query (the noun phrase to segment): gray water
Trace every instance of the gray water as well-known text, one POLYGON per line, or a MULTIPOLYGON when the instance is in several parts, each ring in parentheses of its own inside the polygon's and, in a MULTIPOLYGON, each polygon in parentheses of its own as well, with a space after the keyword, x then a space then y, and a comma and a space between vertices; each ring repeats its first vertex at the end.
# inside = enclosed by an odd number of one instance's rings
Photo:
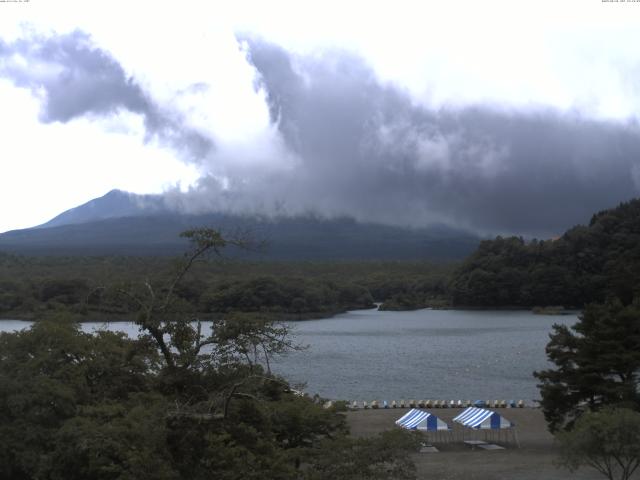
MULTIPOLYGON (((573 325, 577 316, 544 316, 521 311, 482 311, 422 310, 407 312, 385 312, 374 310, 360 310, 345 313, 332 318, 292 323, 296 343, 310 346, 305 351, 294 352, 272 363, 272 368, 293 383, 306 383, 305 392, 328 398, 353 400, 394 399, 485 399, 523 399, 527 401, 540 398, 532 372, 549 367, 544 350, 553 323, 573 325)), ((89 332, 102 328, 123 331, 133 337, 139 331, 134 324, 126 322, 112 323, 82 323, 83 330, 89 332)), ((6 320, 0 322, 0 331, 9 331, 28 327, 31 323, 6 320)))

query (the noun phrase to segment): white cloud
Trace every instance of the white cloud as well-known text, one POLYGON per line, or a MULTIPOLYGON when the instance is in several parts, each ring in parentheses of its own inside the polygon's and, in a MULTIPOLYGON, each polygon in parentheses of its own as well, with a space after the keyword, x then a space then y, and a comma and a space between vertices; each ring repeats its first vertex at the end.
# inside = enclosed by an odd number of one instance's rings
MULTIPOLYGON (((404 86, 422 101, 440 105, 488 101, 520 106, 551 105, 565 109, 582 108, 590 114, 621 118, 636 113, 640 104, 640 96, 626 85, 626 79, 640 59, 635 47, 640 39, 640 4, 609 3, 593 0, 518 2, 502 0, 442 2, 391 1, 377 2, 329 0, 315 3, 277 0, 224 2, 187 1, 178 3, 118 2, 93 3, 61 0, 56 2, 35 2, 16 8, 3 8, 0 24, 4 37, 19 36, 17 25, 27 20, 35 29, 65 31, 77 28, 87 30, 101 47, 109 50, 132 75, 160 99, 173 100, 177 92, 199 81, 212 86, 203 105, 233 115, 233 100, 245 101, 243 108, 259 117, 258 100, 245 91, 251 75, 237 50, 233 34, 239 30, 250 31, 298 52, 308 53, 323 47, 339 47, 354 50, 365 56, 382 78, 404 86)), ((237 128, 256 128, 245 118, 229 118, 227 125, 215 124, 227 134, 237 135, 237 128)))
MULTIPOLYGON (((493 1, 420 2, 412 1, 376 2, 327 0, 315 3, 295 1, 179 2, 95 2, 58 0, 0 4, 0 37, 7 42, 23 36, 25 30, 63 33, 78 29, 88 32, 99 47, 110 53, 156 102, 181 112, 184 122, 213 137, 218 151, 197 167, 185 166, 170 148, 144 142, 144 129, 139 116, 121 112, 109 118, 79 118, 65 124, 39 124, 39 103, 29 92, 0 80, 0 126, 11 133, 0 145, 3 174, 2 203, 15 206, 1 218, 0 230, 33 225, 115 187, 138 192, 156 192, 170 184, 192 185, 200 173, 225 180, 228 171, 265 175, 291 168, 298 161, 284 146, 277 130, 271 125, 263 91, 254 90, 254 69, 248 64, 234 37, 237 31, 252 32, 296 52, 306 54, 337 47, 359 52, 383 79, 411 92, 414 101, 432 106, 492 103, 510 109, 553 107, 607 119, 639 118, 640 94, 636 81, 640 57, 636 47, 640 39, 640 3, 604 3, 599 0, 540 1, 534 2, 493 1)), ((436 138, 419 143, 424 164, 447 163, 447 144, 436 138)), ((502 155, 499 149, 484 159, 489 163, 502 155)))
POLYGON ((28 90, 18 89, 5 80, 0 80, 0 103, 3 107, 0 117, 0 131, 5 132, 0 147, 2 162, 2 185, 0 189, 0 202, 3 206, 3 214, 0 218, 0 231, 32 226, 48 220, 62 211, 101 195, 115 187, 139 193, 159 192, 178 183, 185 189, 198 178, 197 170, 178 161, 170 152, 155 145, 144 143, 144 129, 139 118, 132 114, 119 114, 116 118, 100 119, 83 118, 66 124, 56 123, 44 125, 38 122, 39 101, 31 96, 28 90))

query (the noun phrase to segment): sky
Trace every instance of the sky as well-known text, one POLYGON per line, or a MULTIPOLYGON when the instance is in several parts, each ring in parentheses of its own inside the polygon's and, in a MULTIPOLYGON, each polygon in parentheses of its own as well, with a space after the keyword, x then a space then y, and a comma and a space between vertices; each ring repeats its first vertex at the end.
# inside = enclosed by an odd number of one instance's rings
POLYGON ((236 1, 232 2, 89 2, 29 0, 0 2, 0 159, 2 170, 0 231, 33 226, 115 188, 137 193, 162 193, 168 206, 188 213, 216 211, 286 215, 352 216, 360 220, 410 226, 443 223, 481 233, 550 237, 589 219, 592 213, 640 195, 640 2, 608 2, 603 0, 443 2, 236 1))

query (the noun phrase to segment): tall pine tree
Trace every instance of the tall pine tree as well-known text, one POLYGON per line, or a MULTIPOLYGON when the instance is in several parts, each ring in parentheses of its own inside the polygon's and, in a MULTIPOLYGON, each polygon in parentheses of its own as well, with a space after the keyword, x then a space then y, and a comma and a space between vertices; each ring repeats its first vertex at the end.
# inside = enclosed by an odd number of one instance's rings
POLYGON ((540 380, 539 386, 542 398, 542 407, 551 432, 571 428, 576 418, 585 410, 594 411, 606 405, 622 406, 640 410, 640 396, 638 392, 638 374, 640 370, 640 301, 624 307, 620 301, 614 300, 603 304, 591 304, 585 309, 578 322, 572 328, 556 324, 546 349, 549 360, 555 364, 556 368, 537 372, 533 375, 540 380))

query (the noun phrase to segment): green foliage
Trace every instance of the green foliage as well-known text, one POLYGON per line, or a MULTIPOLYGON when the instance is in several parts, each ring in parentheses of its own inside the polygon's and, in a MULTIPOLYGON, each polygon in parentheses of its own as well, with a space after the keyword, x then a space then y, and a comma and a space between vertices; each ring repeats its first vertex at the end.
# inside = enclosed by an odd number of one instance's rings
POLYGON ((103 479, 176 479, 180 478, 170 459, 171 453, 167 447, 166 438, 167 430, 162 419, 166 410, 165 400, 160 396, 144 395, 130 398, 128 402, 103 402, 84 408, 80 414, 68 420, 54 435, 54 448, 49 455, 49 464, 46 470, 52 479, 68 480, 103 479))
MULTIPOLYGON (((386 302, 385 309, 401 309, 448 305, 447 282, 452 268, 451 264, 433 264, 417 262, 251 262, 223 260, 214 256, 193 265, 187 278, 183 278, 174 288, 174 309, 180 301, 184 310, 195 311, 209 319, 233 312, 254 312, 289 320, 324 317, 347 310, 373 307, 373 302, 386 302)), ((0 317, 32 319, 55 315, 62 311, 70 313, 78 320, 134 320, 140 306, 130 299, 123 299, 119 292, 135 286, 140 294, 145 287, 138 280, 145 277, 157 290, 167 287, 166 280, 176 274, 176 261, 165 258, 104 257, 24 257, 0 254, 0 317)), ((254 247, 251 242, 243 239, 244 243, 254 247)), ((177 264, 183 265, 184 257, 177 264)))
POLYGON ((336 434, 347 434, 345 417, 336 413, 335 409, 318 408, 317 404, 310 402, 305 398, 297 396, 286 396, 279 402, 272 404, 269 414, 276 440, 286 448, 314 447, 318 434, 328 438, 336 434))
MULTIPOLYGON (((406 445, 396 439, 361 441, 348 439, 344 417, 333 409, 325 409, 308 398, 294 395, 282 380, 245 368, 240 361, 203 364, 198 368, 181 369, 182 384, 167 378, 168 371, 156 349, 113 333, 84 334, 75 323, 57 320, 37 322, 29 331, 0 334, 0 479, 206 479, 269 478, 280 479, 329 478, 323 472, 351 472, 348 476, 331 478, 413 478, 406 445), (224 401, 234 397, 226 412, 224 401), (357 477, 353 472, 362 467, 363 474, 357 477), (394 473, 386 477, 379 472, 394 473)), ((226 342, 232 341, 232 335, 226 331, 226 342)))
POLYGON ((223 282, 213 285, 204 295, 202 299, 202 310, 206 312, 215 313, 235 311, 281 313, 296 313, 300 314, 325 312, 330 313, 342 310, 346 307, 354 309, 361 308, 369 308, 373 306, 373 299, 367 289, 361 286, 345 283, 338 284, 332 281, 312 281, 302 278, 280 279, 262 276, 243 280, 238 280, 231 282, 223 282))
MULTIPOLYGON (((103 332, 93 335, 82 333, 76 324, 58 319, 36 323, 31 330, 0 335, 0 478, 105 479, 126 478, 137 479, 210 478, 212 473, 220 478, 298 478, 296 460, 304 457, 303 448, 316 447, 320 440, 345 433, 344 418, 333 411, 324 409, 310 400, 291 394, 283 381, 254 374, 229 360, 223 365, 200 365, 179 388, 175 382, 167 389, 166 371, 156 350, 145 343, 130 340, 118 334, 103 332), (230 405, 226 418, 222 414, 223 401, 216 404, 216 399, 230 398, 226 386, 233 381, 238 400, 230 405)), ((234 339, 228 329, 223 336, 228 345, 234 339)), ((243 327, 243 336, 250 329, 243 327)))
POLYGON ((580 308, 587 303, 600 302, 611 296, 617 297, 625 304, 629 304, 640 292, 640 198, 595 215, 588 226, 578 226, 571 229, 558 239, 525 243, 524 239, 515 237, 483 241, 475 252, 464 262, 453 276, 450 287, 450 292, 453 305, 472 306, 513 306, 524 307, 558 305, 580 308))
POLYGON ((572 471, 576 470, 582 466, 588 466, 595 469, 611 480, 617 479, 628 480, 640 464, 640 413, 625 408, 607 408, 597 412, 587 412, 578 419, 571 431, 558 434, 560 449, 560 463, 572 471))
POLYGON ((343 437, 336 441, 325 440, 311 455, 304 478, 311 480, 331 479, 352 480, 392 480, 411 479, 415 478, 415 466, 410 460, 409 455, 419 450, 421 438, 418 434, 397 429, 384 432, 377 437, 365 439, 355 439, 343 437))
POLYGON ((554 241, 525 243, 523 239, 514 237, 508 238, 497 237, 494 241, 483 241, 476 252, 464 262, 452 281, 451 288, 452 300, 455 305, 476 306, 508 306, 555 305, 559 304, 576 305, 579 300, 572 293, 571 283, 573 279, 569 270, 560 264, 560 259, 549 257, 554 247, 554 241))
POLYGON ((197 250, 204 250, 211 249, 218 252, 227 246, 227 244, 232 243, 225 239, 219 231, 212 229, 202 227, 204 228, 197 228, 185 231, 180 234, 180 237, 188 239, 197 250))
POLYGON ((0 478, 38 478, 41 472, 52 472, 53 452, 59 447, 57 436, 84 415, 87 408, 97 404, 126 401, 132 395, 141 394, 149 390, 150 366, 154 364, 155 353, 118 334, 107 332, 94 336, 82 333, 77 325, 60 318, 53 322, 42 321, 27 331, 0 334, 0 439, 1 444, 0 478))
POLYGON ((40 292, 40 299, 44 302, 55 300, 66 305, 71 305, 76 304, 84 300, 89 290, 86 281, 79 279, 52 279, 43 283, 40 292))
POLYGON ((625 307, 618 301, 612 301, 605 304, 592 304, 587 306, 577 323, 571 328, 561 325, 555 325, 546 349, 549 360, 555 364, 556 368, 534 373, 540 381, 539 387, 542 397, 542 407, 552 432, 569 427, 586 410, 597 410, 607 405, 618 405, 640 409, 640 397, 637 390, 640 367, 640 304, 636 303, 625 307))
MULTIPOLYGON (((391 473, 391 478, 411 478, 412 469, 406 452, 393 441, 385 440, 367 442, 348 439, 344 417, 335 409, 325 409, 311 399, 295 395, 287 383, 269 372, 269 358, 296 346, 291 343, 286 326, 275 323, 262 313, 235 313, 214 319, 211 331, 204 331, 193 303, 184 298, 185 284, 201 288, 199 282, 189 283, 187 277, 201 257, 234 242, 202 229, 190 233, 194 247, 161 278, 115 284, 112 288, 95 290, 114 307, 136 312, 141 334, 137 341, 113 332, 83 333, 67 315, 37 322, 30 330, 0 334, 0 480, 46 479, 143 479, 278 479, 325 478, 318 473, 327 471, 326 459, 346 445, 352 454, 331 459, 332 472, 353 472, 353 461, 363 468, 363 478, 381 478, 379 472, 391 473), (366 465, 356 456, 359 452, 374 460, 366 465)), ((67 288, 77 284, 61 282, 53 290, 55 298, 67 288)), ((360 288, 347 291, 360 296, 360 288)))

